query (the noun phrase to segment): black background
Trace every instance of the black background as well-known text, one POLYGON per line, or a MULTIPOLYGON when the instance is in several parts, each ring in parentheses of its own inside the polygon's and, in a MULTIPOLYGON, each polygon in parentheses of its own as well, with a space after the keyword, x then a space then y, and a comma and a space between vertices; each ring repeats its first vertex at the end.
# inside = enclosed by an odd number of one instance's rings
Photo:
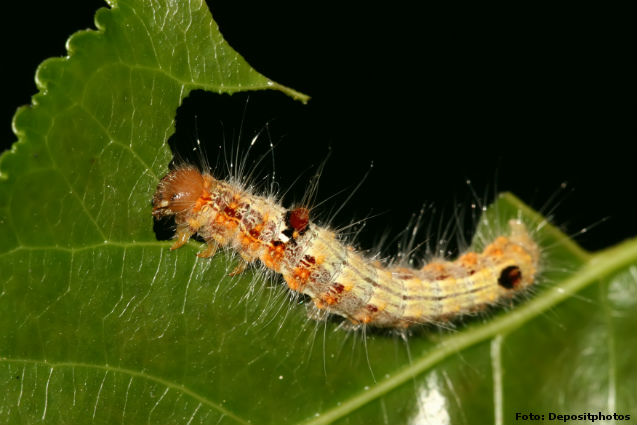
MULTIPOLYGON (((633 4, 512 4, 493 6, 470 4, 430 5, 417 9, 395 3, 381 8, 363 4, 359 6, 325 2, 288 6, 259 2, 258 6, 225 1, 210 5, 225 38, 258 71, 276 81, 313 96, 306 107, 274 91, 229 97, 195 91, 177 114, 177 133, 171 142, 184 156, 198 135, 206 147, 210 163, 217 161, 218 145, 236 146, 240 131, 244 147, 256 132, 265 128, 255 151, 275 142, 275 168, 281 187, 286 189, 298 175, 302 176, 286 198, 288 204, 300 197, 314 168, 332 151, 321 179, 318 201, 344 190, 320 207, 325 213, 337 209, 374 163, 369 176, 334 222, 344 226, 353 218, 371 217, 362 236, 364 246, 378 241, 387 228, 395 236, 425 201, 443 210, 443 223, 451 219, 454 202, 470 200, 471 189, 484 199, 485 194, 509 189, 536 208, 543 207, 556 191, 558 197, 547 205, 555 208, 555 221, 573 234, 603 219, 608 219, 577 239, 587 248, 599 249, 637 233, 635 101, 635 12, 633 4), (559 190, 562 182, 568 182, 567 190, 559 190)), ((15 139, 9 124, 16 107, 28 103, 36 90, 33 78, 37 65, 47 57, 65 55, 64 41, 76 30, 93 27, 93 12, 106 3, 86 0, 60 3, 42 2, 35 7, 26 1, 5 15, 2 120, 2 149, 6 149, 15 139)), ((271 170, 269 156, 263 167, 271 170)))

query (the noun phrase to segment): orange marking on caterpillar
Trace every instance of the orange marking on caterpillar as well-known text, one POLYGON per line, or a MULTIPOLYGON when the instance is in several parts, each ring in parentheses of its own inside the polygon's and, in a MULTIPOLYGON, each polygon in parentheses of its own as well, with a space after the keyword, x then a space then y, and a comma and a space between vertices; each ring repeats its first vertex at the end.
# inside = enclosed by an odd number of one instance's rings
POLYGON ((477 264, 479 256, 475 253, 472 252, 470 253, 465 254, 458 258, 458 262, 467 267, 475 266, 477 264))

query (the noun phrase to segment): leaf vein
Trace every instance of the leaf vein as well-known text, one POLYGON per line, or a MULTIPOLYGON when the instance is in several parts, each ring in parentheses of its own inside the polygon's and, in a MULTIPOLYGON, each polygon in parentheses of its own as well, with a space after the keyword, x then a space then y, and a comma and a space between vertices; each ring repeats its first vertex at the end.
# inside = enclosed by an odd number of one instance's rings
POLYGON ((78 362, 52 362, 44 360, 11 358, 0 357, 0 362, 9 363, 16 363, 40 365, 45 365, 51 368, 60 368, 64 367, 77 368, 98 369, 110 372, 123 374, 143 379, 157 383, 164 386, 168 389, 173 389, 190 397, 212 408, 242 424, 248 425, 249 422, 215 402, 203 396, 183 385, 178 384, 157 376, 147 373, 110 365, 102 365, 78 362))

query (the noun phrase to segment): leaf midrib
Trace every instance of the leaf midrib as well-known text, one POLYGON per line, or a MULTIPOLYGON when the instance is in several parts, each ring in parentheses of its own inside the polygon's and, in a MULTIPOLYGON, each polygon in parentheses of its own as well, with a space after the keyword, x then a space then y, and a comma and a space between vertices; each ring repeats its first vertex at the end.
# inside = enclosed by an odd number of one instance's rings
MULTIPOLYGON (((148 248, 146 247, 164 249, 169 248, 174 242, 170 240, 166 241, 130 242, 105 241, 101 243, 97 243, 86 245, 68 247, 59 245, 44 245, 40 246, 34 245, 20 245, 0 254, 0 258, 12 255, 21 251, 61 251, 70 253, 74 253, 109 247, 113 247, 126 249, 135 248, 148 248)), ((189 242, 189 244, 194 244, 194 242, 189 242)))

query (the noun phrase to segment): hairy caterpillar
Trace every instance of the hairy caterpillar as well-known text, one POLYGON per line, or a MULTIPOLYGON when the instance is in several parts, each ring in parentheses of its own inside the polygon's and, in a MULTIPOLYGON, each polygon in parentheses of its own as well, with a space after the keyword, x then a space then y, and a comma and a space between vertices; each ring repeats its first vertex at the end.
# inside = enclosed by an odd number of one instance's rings
POLYGON ((231 273, 241 273, 249 263, 259 260, 267 268, 282 275, 291 290, 308 295, 320 310, 347 318, 354 324, 366 324, 378 327, 403 328, 418 324, 446 321, 460 315, 479 310, 508 298, 533 284, 539 265, 539 248, 529 235, 523 223, 517 220, 509 220, 510 234, 497 237, 481 252, 467 252, 454 261, 432 261, 420 269, 398 266, 388 266, 368 258, 342 242, 335 232, 310 221, 308 207, 299 207, 287 210, 272 199, 254 194, 234 183, 218 180, 208 173, 188 165, 182 165, 168 173, 159 183, 153 199, 153 216, 159 218, 174 215, 177 227, 176 240, 171 249, 178 249, 196 234, 205 240, 207 247, 197 255, 203 258, 212 257, 219 246, 235 249, 244 261, 231 273))

